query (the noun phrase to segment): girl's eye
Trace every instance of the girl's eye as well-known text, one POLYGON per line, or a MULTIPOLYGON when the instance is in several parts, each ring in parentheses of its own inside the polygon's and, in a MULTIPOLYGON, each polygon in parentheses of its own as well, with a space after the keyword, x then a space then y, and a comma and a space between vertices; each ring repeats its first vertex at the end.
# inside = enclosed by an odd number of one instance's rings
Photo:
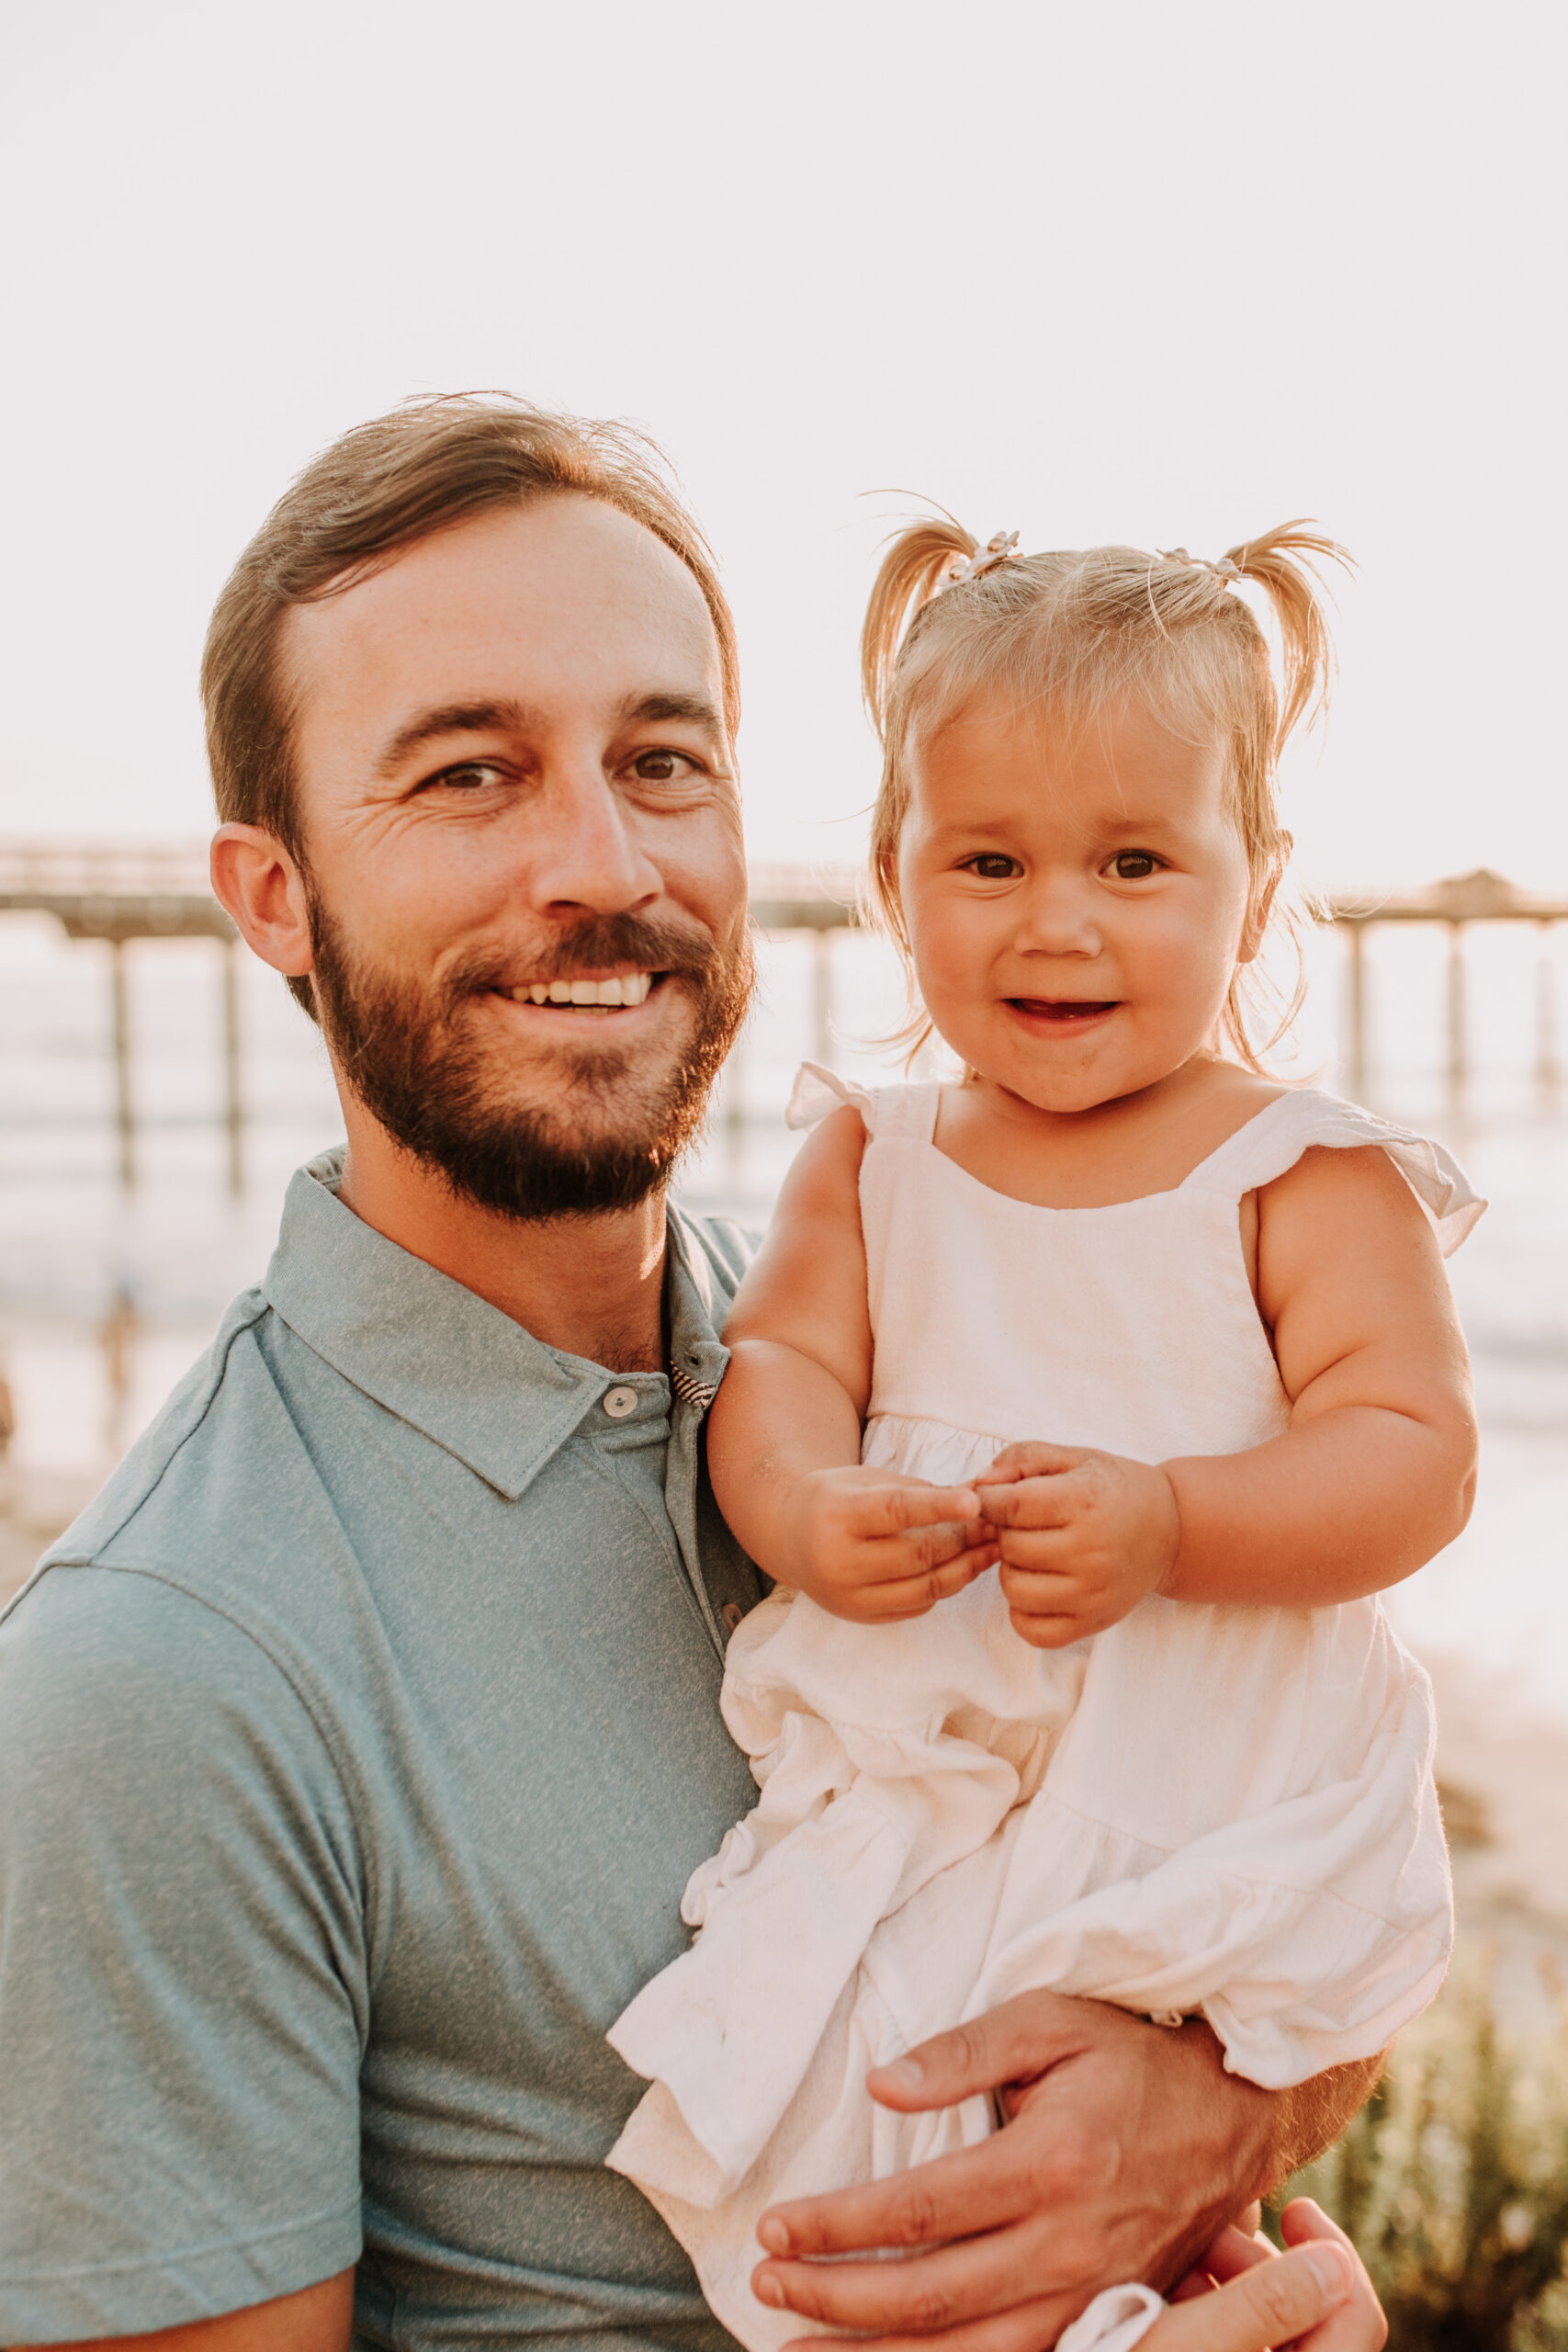
POLYGON ((966 862, 969 869, 977 878, 998 881, 1013 878, 1020 870, 1016 860, 1003 854, 981 854, 966 862))
POLYGON ((1127 851, 1117 854, 1111 863, 1113 874, 1117 879, 1133 880, 1147 878, 1156 870, 1158 862, 1152 854, 1136 851, 1127 851))
POLYGON ((682 781, 696 773, 696 763, 686 755, 669 749, 654 749, 637 754, 632 763, 633 772, 640 781, 661 783, 682 781))

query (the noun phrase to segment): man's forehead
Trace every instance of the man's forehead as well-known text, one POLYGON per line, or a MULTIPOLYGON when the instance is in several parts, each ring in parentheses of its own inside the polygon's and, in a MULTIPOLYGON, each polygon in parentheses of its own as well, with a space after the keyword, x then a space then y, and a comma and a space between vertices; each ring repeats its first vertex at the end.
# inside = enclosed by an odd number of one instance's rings
POLYGON ((686 566, 650 532, 615 508, 573 494, 491 513, 444 529, 341 592, 292 609, 285 623, 279 653, 301 723, 395 724, 419 707, 511 703, 539 717, 561 704, 613 707, 660 692, 720 701, 718 641, 702 590, 686 566))

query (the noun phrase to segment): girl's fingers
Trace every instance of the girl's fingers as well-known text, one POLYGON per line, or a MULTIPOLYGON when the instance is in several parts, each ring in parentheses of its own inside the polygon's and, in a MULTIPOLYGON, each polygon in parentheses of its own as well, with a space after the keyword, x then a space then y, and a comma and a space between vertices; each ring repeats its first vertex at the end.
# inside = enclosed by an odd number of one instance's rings
POLYGON ((851 1493, 847 1513, 851 1532, 863 1536, 897 1535, 912 1530, 939 1530, 950 1522, 975 1523, 984 1516, 973 1487, 941 1488, 919 1485, 866 1487, 851 1493))
POLYGON ((1086 1458, 1086 1449, 1061 1446, 1043 1442, 1017 1442, 1002 1449, 995 1458, 986 1476, 1013 1480, 1057 1474, 1075 1467, 1086 1458))
POLYGON ((1077 1618, 1062 1615, 1028 1615, 1015 1610, 1009 1612, 1012 1630, 1029 1645, 1045 1649, 1066 1648, 1085 1637, 1083 1622, 1077 1618))
POLYGON ((1087 1607, 1082 1576, 1064 1576, 1055 1569, 1020 1569, 1005 1557, 1001 1561, 1001 1589, 1010 1609, 1016 1609, 1019 1616, 1081 1616, 1087 1607))
POLYGON ((1085 1578, 1058 1563, 1060 1555, 1053 1556, 1053 1547, 1044 1546, 1045 1557, 1032 1556, 1032 1545, 1022 1560, 1016 1556, 1021 1547, 1016 1539, 1010 1539, 1001 1554, 1001 1585, 1010 1601, 1021 1608, 1051 1611, 1064 1607, 1072 1597, 1081 1593, 1085 1578))
POLYGON ((975 1487, 979 1510, 995 1525, 1008 1529, 1053 1530, 1068 1525, 1081 1513, 1083 1499, 1082 1482, 1074 1480, 1070 1467, 1056 1476, 1021 1476, 1015 1483, 991 1486, 982 1477, 975 1487))
POLYGON ((879 1622, 890 1622, 921 1615, 937 1601, 964 1589, 997 1561, 995 1544, 988 1541, 964 1550, 944 1563, 922 1571, 861 1589, 868 1617, 879 1622))

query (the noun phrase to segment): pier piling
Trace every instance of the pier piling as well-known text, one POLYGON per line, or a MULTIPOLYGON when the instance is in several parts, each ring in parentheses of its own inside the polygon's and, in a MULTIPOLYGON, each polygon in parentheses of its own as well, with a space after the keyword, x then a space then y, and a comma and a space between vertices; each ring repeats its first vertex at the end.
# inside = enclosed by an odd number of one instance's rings
POLYGON ((109 941, 110 961, 112 1050, 114 1069, 118 1179, 121 1189, 129 1193, 135 1187, 137 1171, 135 1126, 130 1054, 130 1025, 124 939, 116 936, 109 941))
MULTIPOLYGON (((139 1165, 127 943, 141 938, 202 937, 220 941, 220 1119, 228 1188, 236 1196, 245 1186, 247 1127, 238 936, 208 887, 205 852, 193 845, 90 846, 24 842, 0 843, 0 912, 50 913, 73 939, 97 939, 108 945, 115 1125, 119 1183, 129 1192, 137 1184, 139 1165)), ((1544 1095, 1562 1083, 1554 933, 1568 919, 1568 902, 1527 893, 1495 873, 1480 870, 1400 895, 1334 900, 1327 919, 1346 933, 1346 958, 1340 1021, 1346 1083, 1361 1095, 1375 1077, 1374 1003, 1367 938, 1375 925, 1416 922, 1446 932, 1446 1074, 1454 1103, 1461 1102, 1471 1080, 1466 932, 1473 922, 1522 922, 1533 925, 1540 944, 1534 980, 1534 1076, 1544 1095)), ((765 866, 750 873, 751 916, 758 931, 808 938, 807 1015, 813 1056, 830 1064, 835 1050, 835 935, 857 923, 857 887, 848 873, 765 866)), ((720 1119, 738 1165, 750 1119, 742 1055, 736 1051, 725 1074, 720 1119)))

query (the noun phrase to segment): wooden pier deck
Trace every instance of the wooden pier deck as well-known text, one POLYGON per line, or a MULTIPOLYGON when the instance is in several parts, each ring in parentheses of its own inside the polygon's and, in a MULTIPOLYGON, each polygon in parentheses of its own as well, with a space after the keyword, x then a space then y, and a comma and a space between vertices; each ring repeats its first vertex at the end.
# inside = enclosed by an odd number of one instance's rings
MULTIPOLYGON (((109 1019, 114 1065, 119 1176, 128 1190, 137 1182, 137 1143, 131 1021, 124 957, 129 942, 150 939, 207 938, 222 944, 223 1117, 231 1188, 239 1193, 244 1182, 243 1056, 239 1016, 239 936, 209 888, 205 844, 73 842, 17 840, 0 842, 0 913, 42 914, 56 920, 71 940, 103 943, 109 950, 109 1019)), ((1351 1091, 1362 1091, 1368 1072, 1369 1010, 1365 944, 1379 925, 1417 923, 1440 926, 1448 933, 1446 1009, 1449 1080, 1457 1098, 1470 1077, 1464 935, 1474 923, 1525 922, 1538 928, 1545 944, 1553 927, 1568 921, 1568 899, 1528 893, 1495 873, 1482 869, 1417 888, 1375 897, 1337 896, 1325 910, 1325 919, 1347 935, 1348 955, 1345 1057, 1351 1091)), ((757 928, 770 934, 807 933, 813 940, 813 1031, 819 1057, 829 1059, 835 935, 859 923, 859 876, 851 870, 758 865, 750 872, 750 908, 757 928)), ((1535 1012, 1537 1076, 1543 1087, 1556 1086, 1562 1078, 1551 968, 1544 952, 1539 963, 1535 1012)))

